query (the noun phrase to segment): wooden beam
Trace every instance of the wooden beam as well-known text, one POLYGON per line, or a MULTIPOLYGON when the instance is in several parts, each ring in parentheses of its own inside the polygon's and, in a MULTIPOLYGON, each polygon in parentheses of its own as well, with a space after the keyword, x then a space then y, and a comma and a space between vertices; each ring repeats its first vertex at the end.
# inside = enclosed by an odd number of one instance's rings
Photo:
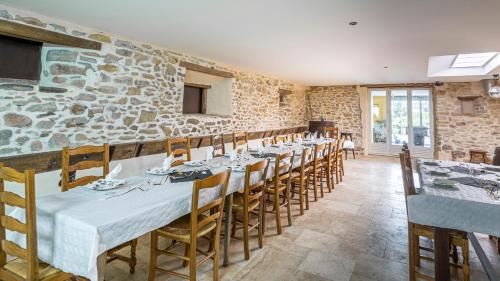
POLYGON ((184 85, 187 86, 199 88, 206 89, 210 89, 211 87, 211 85, 207 85, 201 84, 191 83, 185 82, 184 85))
POLYGON ((434 85, 434 83, 403 83, 399 84, 370 84, 360 85, 360 87, 377 88, 432 88, 434 85))
POLYGON ((181 61, 180 64, 181 67, 185 67, 188 70, 195 71, 207 74, 228 78, 234 78, 234 74, 230 72, 215 69, 199 65, 184 61, 181 61))
POLYGON ((44 43, 87 49, 97 50, 101 50, 102 44, 99 42, 68 35, 39 28, 28 25, 6 20, 0 19, 0 35, 8 36, 27 40, 44 43))
MULTIPOLYGON (((58 151, 54 151, 30 154, 7 156, 9 157, 0 157, 0 162, 6 166, 14 168, 20 171, 28 169, 34 169, 38 173, 46 172, 61 169, 62 150, 58 151)), ((112 161, 134 158, 141 156, 157 154, 165 152, 165 139, 143 142, 135 142, 110 145, 110 151, 112 151, 112 161)), ((277 130, 268 130, 264 131, 248 132, 249 140, 258 139, 263 137, 267 137, 288 131, 296 131, 300 132, 308 129, 304 126, 277 130)), ((196 136, 191 138, 191 143, 193 148, 197 148, 209 146, 210 142, 210 136, 196 136)), ((224 143, 232 143, 232 135, 227 133, 224 137, 224 143)))
POLYGON ((281 89, 281 87, 278 91, 279 94, 288 95, 293 93, 293 91, 291 90, 285 89, 281 89))

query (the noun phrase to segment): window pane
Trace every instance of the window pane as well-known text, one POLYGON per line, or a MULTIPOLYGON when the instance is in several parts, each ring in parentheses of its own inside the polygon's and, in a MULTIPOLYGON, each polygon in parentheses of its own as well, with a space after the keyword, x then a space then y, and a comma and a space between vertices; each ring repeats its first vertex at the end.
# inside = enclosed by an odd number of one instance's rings
POLYGON ((386 91, 380 90, 372 90, 371 93, 371 108, 372 116, 371 120, 372 124, 372 138, 373 143, 386 143, 386 123, 387 113, 386 109, 387 101, 386 91))
POLYGON ((198 113, 202 113, 202 102, 203 90, 204 89, 196 87, 186 86, 184 87, 183 108, 183 113, 186 114, 198 113))
POLYGON ((392 144, 397 145, 401 145, 408 142, 408 119, 407 96, 407 90, 391 90, 391 104, 392 144))
POLYGON ((413 145, 418 146, 429 147, 431 146, 430 131, 431 120, 430 103, 430 95, 429 90, 412 90, 412 112, 413 134, 413 145))

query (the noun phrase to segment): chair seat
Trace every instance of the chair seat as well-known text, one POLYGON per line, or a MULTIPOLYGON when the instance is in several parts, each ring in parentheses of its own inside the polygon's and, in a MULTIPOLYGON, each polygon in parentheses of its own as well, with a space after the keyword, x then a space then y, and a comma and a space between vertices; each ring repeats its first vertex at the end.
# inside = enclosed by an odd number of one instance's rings
POLYGON ((292 178, 292 180, 296 178, 300 178, 300 172, 292 172, 291 176, 292 178))
MULTIPOLYGON (((415 225, 415 230, 417 235, 427 237, 425 238, 433 239, 433 233, 435 232, 435 228, 431 226, 416 224, 415 225)), ((459 239, 468 239, 467 237, 467 233, 463 231, 457 230, 450 230, 449 233, 450 238, 459 239)))
MULTIPOLYGON (((59 280, 64 280, 63 277, 66 276, 71 279, 72 275, 71 274, 65 273, 53 267, 46 263, 39 261, 38 266, 38 276, 39 280, 50 280, 54 278, 63 278, 59 280)), ((27 270, 28 266, 26 260, 18 258, 6 264, 2 269, 9 271, 22 278, 25 279, 27 278, 27 270)))
MULTIPOLYGON (((189 242, 191 237, 190 213, 174 221, 168 225, 157 230, 158 234, 174 240, 185 242, 189 242)), ((216 227, 216 221, 211 221, 200 229, 198 229, 197 238, 201 237, 205 235, 211 231, 216 227)), ((207 217, 204 215, 198 215, 198 223, 207 217)))
MULTIPOLYGON (((234 199, 232 207, 232 210, 240 213, 244 211, 244 206, 243 197, 238 197, 235 196, 234 199), (242 198, 240 199, 236 199, 237 197, 242 198)), ((259 206, 260 201, 257 199, 256 200, 250 201, 248 205, 248 210, 252 210, 259 206)))
MULTIPOLYGON (((276 189, 275 189, 274 185, 273 187, 268 187, 265 189, 266 193, 275 194, 276 189)), ((278 192, 281 192, 286 189, 287 186, 284 184, 280 184, 278 187, 278 192)))

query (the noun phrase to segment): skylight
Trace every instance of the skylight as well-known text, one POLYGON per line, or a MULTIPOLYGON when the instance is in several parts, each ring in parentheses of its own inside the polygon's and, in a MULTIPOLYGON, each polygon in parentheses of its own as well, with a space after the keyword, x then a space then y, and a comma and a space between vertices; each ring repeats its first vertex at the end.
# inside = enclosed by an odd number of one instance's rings
POLYGON ((496 52, 488 52, 484 53, 480 53, 462 54, 457 55, 454 61, 451 66, 453 68, 477 67, 483 67, 495 57, 498 53, 496 52))

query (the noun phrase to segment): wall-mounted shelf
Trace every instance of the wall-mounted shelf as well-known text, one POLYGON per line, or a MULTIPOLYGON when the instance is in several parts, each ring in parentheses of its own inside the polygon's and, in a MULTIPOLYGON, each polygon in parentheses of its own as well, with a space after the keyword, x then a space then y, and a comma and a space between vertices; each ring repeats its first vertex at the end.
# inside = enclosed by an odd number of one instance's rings
POLYGON ((0 35, 8 36, 37 42, 53 44, 86 49, 101 50, 102 44, 99 42, 68 35, 39 28, 10 21, 0 19, 0 35))

